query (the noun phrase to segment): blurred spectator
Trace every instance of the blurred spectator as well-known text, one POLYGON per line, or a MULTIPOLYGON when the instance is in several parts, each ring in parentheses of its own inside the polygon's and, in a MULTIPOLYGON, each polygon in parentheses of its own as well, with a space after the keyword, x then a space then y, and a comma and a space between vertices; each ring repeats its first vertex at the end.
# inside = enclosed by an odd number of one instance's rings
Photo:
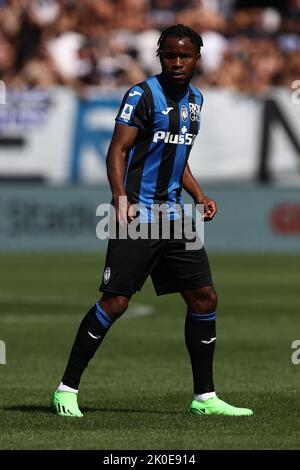
POLYGON ((195 82, 200 86, 220 87, 244 93, 259 94, 268 92, 269 87, 278 85, 290 87, 292 81, 300 78, 300 0, 275 1, 261 0, 62 0, 0 0, 0 76, 9 86, 22 87, 50 87, 56 85, 70 86, 82 93, 86 93, 90 88, 111 89, 121 86, 125 87, 143 80, 146 76, 157 73, 160 69, 155 53, 160 32, 165 27, 178 22, 184 23, 198 31, 203 37, 204 47, 195 82))
POLYGON ((51 37, 47 40, 46 45, 53 62, 56 67, 58 72, 63 79, 71 79, 76 78, 80 75, 79 71, 80 67, 80 62, 79 51, 85 41, 85 37, 77 31, 77 25, 76 18, 63 14, 59 19, 57 23, 55 37, 51 37))

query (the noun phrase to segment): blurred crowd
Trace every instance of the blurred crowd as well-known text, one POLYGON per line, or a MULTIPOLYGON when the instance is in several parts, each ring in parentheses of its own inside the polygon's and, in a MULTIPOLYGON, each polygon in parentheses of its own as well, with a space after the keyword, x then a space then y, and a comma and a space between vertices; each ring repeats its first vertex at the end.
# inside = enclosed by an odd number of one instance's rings
POLYGON ((196 85, 202 86, 221 87, 249 94, 264 94, 271 86, 278 85, 290 87, 292 82, 300 79, 300 0, 273 1, 221 0, 0 0, 0 77, 8 87, 26 88, 35 87, 48 88, 57 84, 71 86, 82 94, 93 87, 109 90, 134 84, 160 71, 159 61, 156 57, 157 40, 163 28, 176 23, 182 23, 191 27, 202 35, 204 46, 195 81, 196 85))

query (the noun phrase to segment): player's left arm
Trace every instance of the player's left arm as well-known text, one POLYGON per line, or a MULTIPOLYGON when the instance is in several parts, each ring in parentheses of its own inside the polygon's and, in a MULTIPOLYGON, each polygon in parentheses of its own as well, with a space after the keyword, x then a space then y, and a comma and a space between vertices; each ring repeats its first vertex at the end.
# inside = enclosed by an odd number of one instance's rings
POLYGON ((208 221, 212 220, 217 212, 217 207, 216 202, 204 194, 201 188, 192 174, 192 173, 187 162, 183 175, 182 180, 182 186, 193 199, 196 204, 204 204, 204 221, 208 221))

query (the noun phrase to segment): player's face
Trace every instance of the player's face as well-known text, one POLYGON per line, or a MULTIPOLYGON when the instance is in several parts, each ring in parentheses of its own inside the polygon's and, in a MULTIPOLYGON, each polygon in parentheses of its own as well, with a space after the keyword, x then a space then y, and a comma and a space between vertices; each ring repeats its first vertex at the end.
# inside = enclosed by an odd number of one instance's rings
POLYGON ((188 84, 194 74, 197 62, 200 56, 197 52, 195 47, 187 36, 181 39, 174 37, 168 37, 165 41, 163 48, 160 54, 160 59, 163 73, 167 76, 168 80, 176 87, 180 88, 188 84))

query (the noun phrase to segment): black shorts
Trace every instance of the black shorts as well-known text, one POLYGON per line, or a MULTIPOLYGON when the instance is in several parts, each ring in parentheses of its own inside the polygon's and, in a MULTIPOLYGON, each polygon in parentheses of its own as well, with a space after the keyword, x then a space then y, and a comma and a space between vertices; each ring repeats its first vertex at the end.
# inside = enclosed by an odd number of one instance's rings
POLYGON ((191 242, 184 237, 176 240, 172 235, 169 239, 139 239, 135 240, 129 239, 110 239, 108 245, 105 266, 102 281, 99 290, 103 292, 118 295, 130 296, 141 289, 146 279, 150 274, 157 295, 167 294, 200 287, 212 286, 212 277, 208 258, 204 247, 191 250, 186 250, 186 243, 191 242))

